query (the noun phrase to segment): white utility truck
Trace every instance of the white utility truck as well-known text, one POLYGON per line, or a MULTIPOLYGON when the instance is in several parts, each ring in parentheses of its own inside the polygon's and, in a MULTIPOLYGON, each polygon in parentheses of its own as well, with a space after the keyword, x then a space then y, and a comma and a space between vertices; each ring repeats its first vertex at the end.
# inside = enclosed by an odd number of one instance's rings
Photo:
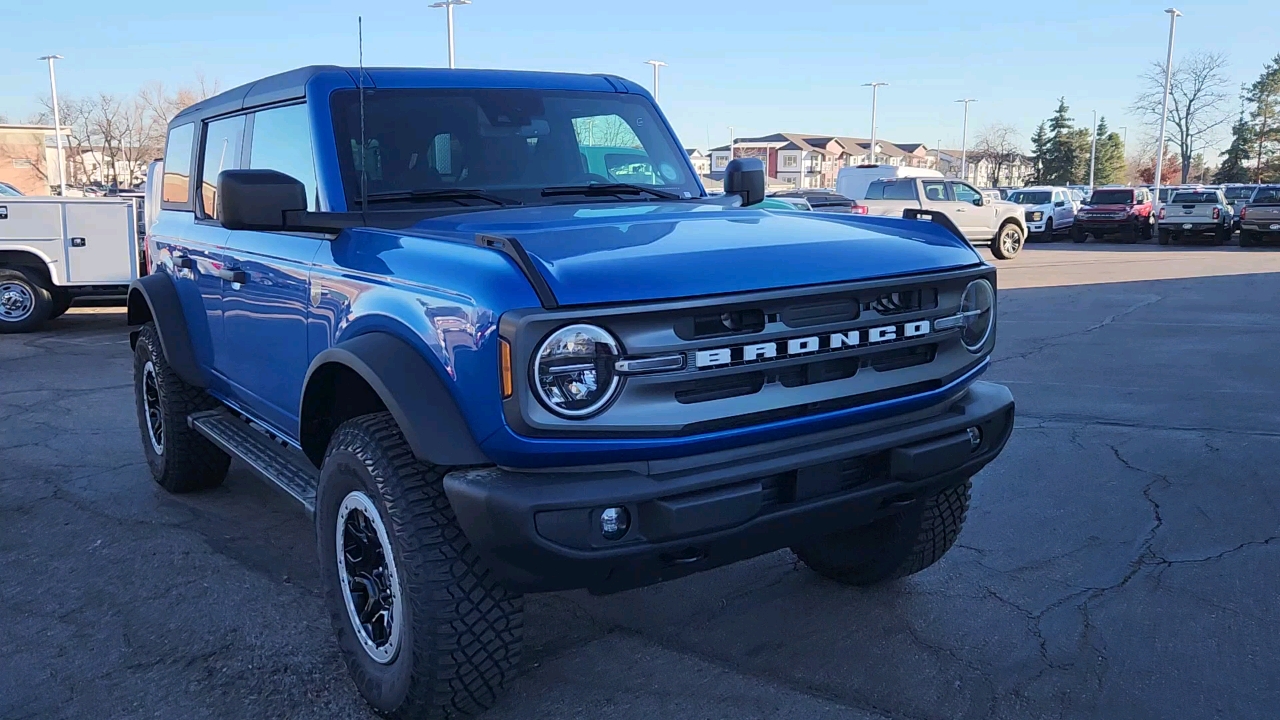
POLYGON ((138 277, 140 270, 139 208, 134 198, 28 197, 0 197, 0 334, 37 330, 45 321, 63 315, 75 297, 126 295, 129 284, 138 277))
POLYGON ((943 178, 940 172, 931 169, 881 164, 864 164, 840 169, 837 176, 836 192, 850 199, 859 201, 867 198, 867 191, 871 183, 879 179, 920 177, 927 178, 943 178))

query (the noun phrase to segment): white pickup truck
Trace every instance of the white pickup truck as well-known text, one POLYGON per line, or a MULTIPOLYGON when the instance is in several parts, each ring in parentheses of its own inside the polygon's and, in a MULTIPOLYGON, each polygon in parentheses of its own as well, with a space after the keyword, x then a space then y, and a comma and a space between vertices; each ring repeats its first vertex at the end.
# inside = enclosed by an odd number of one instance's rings
POLYGON ((869 185, 865 199, 858 202, 868 208, 867 215, 902 217, 904 212, 911 209, 943 214, 972 243, 989 243, 993 256, 998 259, 1011 259, 1021 250, 1028 234, 1022 206, 1004 201, 992 201, 972 186, 962 181, 942 178, 904 177, 877 179, 869 185))
POLYGON ((140 273, 138 206, 132 198, 9 197, 0 197, 0 334, 37 330, 45 321, 63 315, 75 297, 126 295, 128 286, 140 273))

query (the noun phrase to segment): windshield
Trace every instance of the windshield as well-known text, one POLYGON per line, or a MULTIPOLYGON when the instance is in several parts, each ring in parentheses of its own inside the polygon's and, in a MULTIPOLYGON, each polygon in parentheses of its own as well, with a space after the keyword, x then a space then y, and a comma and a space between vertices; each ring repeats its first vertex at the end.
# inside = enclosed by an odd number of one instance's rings
POLYGON ((1185 203, 1190 204, 1197 203, 1201 204, 1208 203, 1218 203, 1217 192, 1178 192, 1173 195, 1171 202, 1172 204, 1185 203))
POLYGON ((1093 193, 1088 204, 1095 205, 1122 204, 1132 204, 1134 201, 1134 191, 1131 189, 1118 189, 1114 190, 1098 190, 1093 193))
MULTIPOLYGON (((364 112, 367 189, 371 204, 379 196, 390 203, 438 202, 450 205, 448 199, 425 197, 433 191, 481 191, 500 201, 523 204, 616 201, 619 197, 602 192, 584 195, 561 192, 565 186, 624 183, 643 186, 684 198, 703 195, 688 166, 687 157, 650 102, 638 96, 617 93, 514 89, 393 89, 366 91, 364 112), (544 198, 543 189, 558 188, 557 192, 544 198), (416 191, 418 198, 394 196, 416 191)), ((332 107, 340 168, 348 206, 360 204, 360 114, 358 90, 346 90, 333 94, 332 107)), ((649 200, 658 194, 627 194, 627 200, 649 200)))
POLYGON ((1052 193, 1048 191, 1015 191, 1009 195, 1008 200, 1011 202, 1024 205, 1040 205, 1047 204, 1051 202, 1052 193))
POLYGON ((1227 200, 1246 200, 1250 198, 1257 186, 1232 186, 1224 189, 1224 194, 1227 200))

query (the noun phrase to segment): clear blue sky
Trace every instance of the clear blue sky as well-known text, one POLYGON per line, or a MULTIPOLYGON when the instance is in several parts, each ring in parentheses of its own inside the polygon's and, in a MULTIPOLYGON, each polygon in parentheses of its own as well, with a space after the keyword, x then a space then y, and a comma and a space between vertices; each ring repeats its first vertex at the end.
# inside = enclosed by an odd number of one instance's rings
MULTIPOLYGON (((643 60, 664 59, 660 102, 687 146, 727 143, 729 124, 740 137, 780 130, 865 136, 869 130, 870 94, 860 83, 881 79, 878 136, 894 141, 959 146, 962 111, 955 98, 972 97, 970 134, 995 120, 1016 125, 1025 140, 1064 94, 1079 124, 1086 125, 1094 108, 1115 127, 1128 124, 1131 144, 1139 137, 1138 123, 1126 114, 1143 67, 1164 56, 1167 31, 1166 2, 911 2, 656 0, 599 3, 514 0, 479 0, 455 11, 459 66, 617 73, 650 85, 652 72, 643 60)), ((366 65, 446 65, 444 11, 427 9, 430 0, 343 4, 292 0, 223 0, 213 3, 136 0, 122 4, 65 0, 55 10, 37 3, 9 3, 0 53, 0 114, 25 121, 48 90, 47 73, 37 56, 59 53, 59 93, 77 95, 104 92, 128 94, 152 79, 174 86, 190 82, 198 71, 228 87, 292 67, 315 63, 356 64, 356 8, 364 15, 366 65)), ((1280 47, 1280 4, 1272 0, 1180 1, 1177 54, 1203 49, 1229 52, 1235 82, 1252 81, 1280 47)))

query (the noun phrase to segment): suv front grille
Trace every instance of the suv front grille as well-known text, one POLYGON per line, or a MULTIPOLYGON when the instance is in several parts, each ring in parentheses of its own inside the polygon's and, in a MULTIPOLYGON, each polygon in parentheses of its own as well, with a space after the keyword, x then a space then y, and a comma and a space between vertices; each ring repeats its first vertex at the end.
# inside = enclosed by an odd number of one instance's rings
POLYGON ((722 431, 848 409, 899 399, 940 389, 943 383, 937 379, 851 396, 797 406, 764 411, 686 425, 679 434, 683 436, 722 431))
POLYGON ((578 321, 602 325, 620 341, 625 359, 682 358, 673 369, 624 376, 617 398, 606 410, 586 421, 561 418, 550 413, 533 398, 526 373, 515 373, 516 394, 503 405, 507 423, 521 435, 563 437, 686 436, 745 427, 868 405, 937 390, 972 368, 981 359, 962 347, 957 327, 936 329, 935 320, 957 314, 964 289, 976 276, 992 277, 990 268, 981 267, 912 278, 784 290, 626 308, 567 308, 555 311, 517 311, 504 315, 499 332, 512 342, 515 367, 527 367, 540 340, 557 327, 578 321))

